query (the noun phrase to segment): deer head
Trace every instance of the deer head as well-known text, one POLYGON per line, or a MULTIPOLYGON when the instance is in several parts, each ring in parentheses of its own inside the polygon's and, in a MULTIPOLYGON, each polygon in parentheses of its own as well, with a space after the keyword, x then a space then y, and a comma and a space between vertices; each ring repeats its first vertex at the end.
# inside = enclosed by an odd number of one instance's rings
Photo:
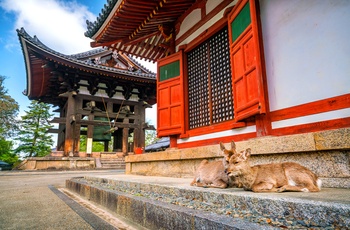
POLYGON ((226 168, 229 163, 229 159, 234 155, 237 154, 236 149, 236 145, 234 141, 232 141, 231 144, 231 148, 230 150, 226 149, 223 143, 221 141, 220 144, 220 149, 221 149, 224 156, 223 162, 225 167, 226 168))
POLYGON ((251 149, 249 148, 247 149, 242 151, 238 153, 234 154, 230 157, 227 165, 226 166, 226 170, 228 175, 231 176, 238 176, 242 174, 244 170, 248 167, 250 168, 250 166, 248 162, 248 160, 251 154, 251 149))

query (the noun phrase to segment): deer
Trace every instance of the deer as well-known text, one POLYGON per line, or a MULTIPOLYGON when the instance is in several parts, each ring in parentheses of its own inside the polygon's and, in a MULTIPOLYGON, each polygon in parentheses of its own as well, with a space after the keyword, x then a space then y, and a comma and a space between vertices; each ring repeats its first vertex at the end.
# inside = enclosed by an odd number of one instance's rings
POLYGON ((223 189, 229 187, 238 187, 241 185, 237 182, 226 173, 225 169, 229 161, 230 157, 237 153, 236 150, 236 145, 233 140, 231 143, 231 149, 227 150, 222 142, 220 144, 220 148, 224 156, 222 160, 218 161, 213 161, 209 162, 208 160, 203 160, 198 167, 195 173, 195 176, 193 180, 190 185, 193 186, 209 188, 221 188, 223 189))
POLYGON ((240 182, 245 190, 256 192, 308 192, 317 192, 321 190, 322 181, 309 169, 295 162, 273 163, 250 166, 249 159, 251 155, 251 149, 249 148, 231 156, 226 168, 228 175, 238 177, 240 182))

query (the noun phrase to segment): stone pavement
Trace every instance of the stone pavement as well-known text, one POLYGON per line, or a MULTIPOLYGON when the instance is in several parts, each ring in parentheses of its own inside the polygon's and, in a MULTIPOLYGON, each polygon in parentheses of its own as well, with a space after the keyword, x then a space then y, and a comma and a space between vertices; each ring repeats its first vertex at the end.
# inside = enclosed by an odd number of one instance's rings
MULTIPOLYGON (((282 219, 288 214, 294 215, 298 212, 306 218, 319 218, 318 213, 325 218, 341 218, 342 223, 350 223, 350 200, 350 189, 336 189, 324 188, 320 193, 287 193, 259 194, 232 188, 228 189, 208 189, 188 186, 192 178, 149 177, 133 175, 126 175, 120 170, 92 170, 88 171, 0 171, 0 229, 135 229, 141 229, 143 227, 134 225, 124 219, 120 219, 106 208, 92 202, 84 202, 83 198, 89 198, 99 199, 87 186, 89 192, 77 197, 69 194, 69 188, 65 188, 66 180, 78 180, 83 177, 88 181, 99 184, 107 183, 111 187, 116 186, 124 190, 129 190, 129 195, 121 196, 120 201, 125 202, 125 210, 118 209, 123 212, 133 209, 132 205, 140 201, 147 208, 149 203, 155 206, 148 210, 158 214, 163 214, 169 218, 170 214, 183 216, 194 215, 206 221, 211 220, 223 223, 229 220, 202 211, 176 205, 163 205, 167 202, 153 200, 149 197, 143 196, 143 191, 149 195, 154 194, 158 197, 174 196, 181 204, 183 198, 198 201, 202 199, 201 203, 212 208, 227 201, 230 209, 235 205, 237 210, 252 209, 256 212, 267 212, 272 216, 282 212, 282 219)), ((239 221, 237 217, 233 219, 238 225, 244 227, 236 229, 250 229, 247 220, 239 221)), ((186 226, 183 218, 180 223, 185 230, 186 226)), ((133 218, 138 217, 136 212, 132 212, 133 218)), ((96 190, 107 190, 102 186, 96 190)), ((166 219, 157 219, 158 223, 166 219)), ((227 226, 233 223, 226 222, 227 226)), ((121 195, 118 191, 112 190, 121 195)), ((251 226, 256 226, 253 222, 251 226)))
POLYGON ((116 229, 116 228, 87 210, 56 189, 65 187, 65 180, 74 177, 87 176, 100 176, 104 175, 109 176, 125 172, 119 170, 94 170, 90 171, 0 171, 0 229, 116 229))

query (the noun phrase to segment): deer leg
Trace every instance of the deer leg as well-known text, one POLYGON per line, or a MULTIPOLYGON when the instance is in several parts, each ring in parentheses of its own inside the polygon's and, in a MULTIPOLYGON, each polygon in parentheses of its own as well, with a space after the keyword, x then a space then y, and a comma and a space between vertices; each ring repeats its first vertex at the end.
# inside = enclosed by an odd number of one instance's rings
POLYGON ((297 186, 285 185, 279 188, 277 188, 277 192, 286 192, 290 191, 291 192, 308 192, 308 189, 302 186, 297 186))
POLYGON ((228 184, 225 182, 221 180, 217 180, 219 181, 215 181, 214 183, 208 185, 208 187, 213 188, 223 188, 221 189, 227 188, 228 184))
POLYGON ((252 187, 252 191, 255 192, 276 192, 277 190, 274 186, 274 184, 270 183, 262 182, 264 183, 254 184, 252 187))
POLYGON ((285 185, 277 189, 277 192, 288 192, 286 191, 295 192, 318 192, 319 190, 316 186, 312 185, 313 186, 295 186, 289 185, 285 185))
POLYGON ((191 186, 202 187, 206 187, 204 188, 208 187, 208 184, 200 182, 200 179, 198 178, 194 178, 192 182, 190 184, 191 186))
POLYGON ((189 184, 192 186, 196 186, 196 181, 197 183, 196 178, 194 178, 192 182, 189 184))

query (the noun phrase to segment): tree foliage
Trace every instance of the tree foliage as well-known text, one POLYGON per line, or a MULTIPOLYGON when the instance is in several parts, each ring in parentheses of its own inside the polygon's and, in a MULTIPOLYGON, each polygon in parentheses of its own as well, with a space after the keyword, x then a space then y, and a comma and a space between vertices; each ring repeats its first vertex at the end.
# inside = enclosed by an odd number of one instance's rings
POLYGON ((12 149, 13 147, 13 143, 12 141, 8 141, 1 137, 0 138, 0 160, 6 162, 10 164, 15 164, 18 160, 18 156, 14 153, 12 149))
POLYGON ((29 111, 25 111, 27 115, 21 116, 22 119, 20 123, 20 128, 17 139, 15 140, 19 141, 19 146, 15 150, 16 153, 19 153, 25 157, 40 157, 48 155, 51 151, 51 146, 53 145, 53 141, 51 137, 47 132, 52 127, 49 123, 49 118, 53 115, 50 112, 50 105, 36 101, 32 101, 29 107, 29 111))
MULTIPOLYGON (((103 152, 104 150, 104 143, 100 142, 93 142, 92 147, 92 152, 103 152)), ((80 151, 82 152, 86 152, 87 146, 87 136, 85 135, 81 135, 80 138, 80 151)), ((111 142, 110 143, 111 145, 111 142)))
POLYGON ((0 160, 4 161, 8 163, 13 164, 18 161, 18 157, 12 150, 13 146, 13 142, 7 139, 14 135, 17 130, 17 125, 16 118, 18 114, 19 108, 18 103, 9 95, 7 90, 4 85, 4 80, 5 82, 6 77, 0 75, 0 160))
POLYGON ((156 131, 154 130, 146 130, 145 133, 145 146, 147 146, 154 143, 158 140, 160 139, 158 137, 157 139, 156 131))
POLYGON ((17 128, 16 118, 18 114, 19 110, 19 106, 17 102, 9 95, 7 90, 4 85, 4 80, 5 82, 6 77, 0 75, 0 137, 7 138, 13 135, 15 132, 17 128))

